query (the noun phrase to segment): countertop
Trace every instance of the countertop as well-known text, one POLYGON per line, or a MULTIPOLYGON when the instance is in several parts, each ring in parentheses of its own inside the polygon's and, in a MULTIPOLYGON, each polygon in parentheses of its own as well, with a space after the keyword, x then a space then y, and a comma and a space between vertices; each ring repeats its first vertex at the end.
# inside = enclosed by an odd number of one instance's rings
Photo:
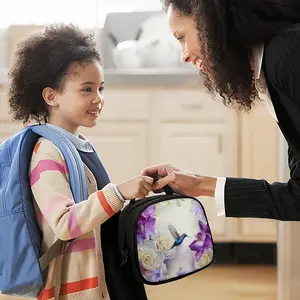
POLYGON ((197 85, 203 82, 203 77, 198 74, 196 70, 182 69, 170 69, 166 70, 160 69, 138 69, 126 70, 108 69, 104 69, 104 77, 105 85, 165 85, 197 85))

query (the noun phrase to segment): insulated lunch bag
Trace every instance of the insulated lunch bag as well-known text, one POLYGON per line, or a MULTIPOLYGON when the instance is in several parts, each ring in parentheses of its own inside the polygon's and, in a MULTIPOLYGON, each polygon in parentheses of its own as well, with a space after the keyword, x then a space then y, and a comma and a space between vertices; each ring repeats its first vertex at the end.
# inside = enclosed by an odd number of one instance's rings
POLYGON ((132 268, 136 280, 141 283, 151 285, 157 285, 177 280, 204 269, 212 263, 214 258, 214 248, 212 236, 204 208, 198 199, 180 194, 176 194, 168 187, 164 188, 165 194, 159 194, 147 197, 139 201, 132 200, 121 212, 119 223, 119 248, 122 259, 122 263, 123 267, 132 268))

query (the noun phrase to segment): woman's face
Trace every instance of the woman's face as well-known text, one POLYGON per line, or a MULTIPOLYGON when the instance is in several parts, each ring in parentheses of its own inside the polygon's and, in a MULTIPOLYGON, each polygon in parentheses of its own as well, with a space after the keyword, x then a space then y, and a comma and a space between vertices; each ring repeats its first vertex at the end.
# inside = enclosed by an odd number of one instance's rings
POLYGON ((187 16, 181 15, 179 11, 172 5, 170 5, 167 12, 168 18, 168 23, 171 30, 173 34, 180 44, 182 49, 182 61, 185 63, 191 63, 199 70, 205 73, 207 73, 206 69, 202 62, 201 56, 200 45, 198 35, 198 31, 195 24, 194 20, 191 16, 187 16))

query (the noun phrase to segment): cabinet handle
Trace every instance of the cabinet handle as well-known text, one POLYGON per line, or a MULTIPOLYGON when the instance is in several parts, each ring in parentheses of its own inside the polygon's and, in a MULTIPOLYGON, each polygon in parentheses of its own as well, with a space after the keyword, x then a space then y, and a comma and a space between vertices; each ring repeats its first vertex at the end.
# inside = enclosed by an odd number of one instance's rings
POLYGON ((182 105, 182 108, 185 110, 199 110, 203 109, 203 105, 199 104, 186 104, 182 105))

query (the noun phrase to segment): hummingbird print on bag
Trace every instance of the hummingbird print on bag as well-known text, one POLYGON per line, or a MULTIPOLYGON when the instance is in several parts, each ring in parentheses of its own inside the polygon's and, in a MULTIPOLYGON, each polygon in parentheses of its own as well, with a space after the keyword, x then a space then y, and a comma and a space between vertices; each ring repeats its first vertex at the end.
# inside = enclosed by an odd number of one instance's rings
POLYGON ((186 237, 188 237, 189 236, 185 233, 184 233, 180 235, 179 234, 175 227, 172 225, 168 225, 169 230, 171 234, 174 239, 174 243, 170 249, 171 250, 173 248, 181 245, 186 237))

